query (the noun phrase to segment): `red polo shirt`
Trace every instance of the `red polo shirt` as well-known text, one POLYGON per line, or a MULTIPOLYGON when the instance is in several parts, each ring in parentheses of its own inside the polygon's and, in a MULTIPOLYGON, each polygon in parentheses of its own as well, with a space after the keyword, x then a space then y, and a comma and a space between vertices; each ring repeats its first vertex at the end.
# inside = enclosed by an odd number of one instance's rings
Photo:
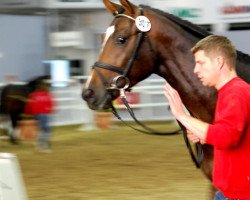
POLYGON ((216 108, 214 123, 209 126, 206 142, 214 146, 214 158, 213 181, 214 185, 228 198, 235 198, 250 199, 250 85, 237 77, 233 79, 223 86, 218 92, 218 100, 216 108))

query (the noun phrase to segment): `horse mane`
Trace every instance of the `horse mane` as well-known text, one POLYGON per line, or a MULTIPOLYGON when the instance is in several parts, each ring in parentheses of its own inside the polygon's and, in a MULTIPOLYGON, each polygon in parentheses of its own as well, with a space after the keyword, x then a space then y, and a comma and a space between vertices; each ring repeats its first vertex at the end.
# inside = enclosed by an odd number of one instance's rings
POLYGON ((163 16, 172 21, 183 28, 184 29, 200 38, 201 39, 212 34, 203 28, 190 22, 190 21, 185 20, 175 16, 175 15, 162 11, 158 9, 153 8, 149 6, 144 5, 140 5, 140 7, 151 10, 160 15, 163 16))
MULTIPOLYGON (((140 5, 140 7, 151 10, 160 15, 165 17, 175 23, 181 27, 185 30, 201 39, 212 34, 213 33, 209 32, 200 26, 192 23, 192 22, 182 19, 171 14, 160 10, 158 9, 153 8, 149 6, 144 5, 140 5)), ((242 63, 247 67, 249 67, 246 65, 250 65, 250 57, 248 54, 244 53, 241 51, 237 50, 237 61, 241 62, 242 63)))

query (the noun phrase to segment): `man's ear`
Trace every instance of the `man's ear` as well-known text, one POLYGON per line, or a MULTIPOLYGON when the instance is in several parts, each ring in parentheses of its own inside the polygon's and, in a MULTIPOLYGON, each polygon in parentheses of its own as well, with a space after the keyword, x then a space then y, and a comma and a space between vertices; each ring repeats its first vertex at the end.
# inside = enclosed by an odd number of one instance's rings
POLYGON ((223 56, 219 56, 217 57, 216 58, 216 64, 219 70, 221 70, 223 67, 225 63, 225 58, 223 56))

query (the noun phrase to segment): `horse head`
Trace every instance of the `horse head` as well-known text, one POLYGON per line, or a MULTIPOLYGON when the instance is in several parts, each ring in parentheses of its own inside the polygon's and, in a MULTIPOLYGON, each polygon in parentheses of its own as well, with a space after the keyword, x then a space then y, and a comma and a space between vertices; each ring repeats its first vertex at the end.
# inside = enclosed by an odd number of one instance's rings
POLYGON ((112 106, 112 101, 118 97, 120 93, 120 89, 126 89, 130 88, 137 83, 152 74, 158 63, 156 61, 150 40, 148 36, 153 32, 150 21, 145 16, 141 8, 138 7, 126 0, 120 0, 121 5, 111 2, 108 0, 103 0, 104 3, 108 11, 116 17, 108 28, 105 35, 99 57, 97 62, 93 65, 91 74, 85 85, 82 95, 84 100, 87 102, 89 107, 95 110, 109 108, 112 106))

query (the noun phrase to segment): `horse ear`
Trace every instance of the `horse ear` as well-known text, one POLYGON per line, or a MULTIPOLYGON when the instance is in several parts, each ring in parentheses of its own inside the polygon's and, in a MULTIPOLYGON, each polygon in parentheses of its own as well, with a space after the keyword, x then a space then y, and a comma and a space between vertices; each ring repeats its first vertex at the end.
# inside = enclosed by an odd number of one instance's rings
POLYGON ((131 14, 137 13, 136 12, 137 7, 133 4, 127 0, 120 0, 120 2, 123 6, 125 9, 126 10, 131 14))
POLYGON ((119 10, 123 7, 121 5, 114 3, 109 0, 103 0, 103 2, 108 11, 114 15, 119 12, 119 10))

